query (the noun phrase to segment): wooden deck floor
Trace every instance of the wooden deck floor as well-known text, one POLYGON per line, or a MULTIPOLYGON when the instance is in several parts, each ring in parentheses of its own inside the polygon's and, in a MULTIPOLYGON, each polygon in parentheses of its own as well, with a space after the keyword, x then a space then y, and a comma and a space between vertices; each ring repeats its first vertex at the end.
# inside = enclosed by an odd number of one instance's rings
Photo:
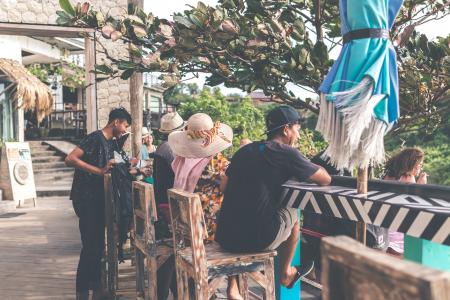
MULTIPOLYGON (((79 253, 81 247, 78 229, 78 220, 73 211, 71 203, 67 198, 40 198, 37 207, 22 208, 13 213, 0 216, 0 300, 45 300, 49 299, 68 300, 75 299, 75 276, 79 253)), ((125 289, 118 293, 121 300, 135 299, 134 284, 134 273, 131 266, 121 264, 121 274, 125 277, 120 288, 125 289)), ((302 299, 315 300, 320 298, 320 294, 311 293, 306 286, 302 292, 302 299)))
POLYGON ((39 199, 38 208, 22 208, 13 213, 0 216, 0 298, 5 300, 34 299, 75 299, 75 276, 80 246, 77 218, 74 213, 70 201, 66 198, 39 199))

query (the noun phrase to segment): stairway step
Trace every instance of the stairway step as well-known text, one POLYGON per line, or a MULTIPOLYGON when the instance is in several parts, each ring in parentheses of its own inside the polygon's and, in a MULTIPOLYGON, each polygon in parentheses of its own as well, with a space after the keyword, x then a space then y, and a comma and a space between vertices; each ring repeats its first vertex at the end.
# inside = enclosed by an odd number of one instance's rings
POLYGON ((59 156, 51 155, 49 156, 37 156, 32 159, 33 163, 41 163, 58 162, 63 162, 64 160, 65 159, 59 156))
POLYGON ((31 156, 32 158, 42 156, 59 156, 56 151, 52 150, 47 150, 41 151, 43 150, 35 151, 32 148, 31 150, 31 156))
POLYGON ((35 176, 35 181, 39 180, 48 181, 65 180, 70 180, 73 178, 74 174, 73 170, 69 171, 60 172, 46 173, 39 173, 39 175, 37 176, 35 176))
POLYGON ((67 185, 72 185, 73 177, 62 178, 56 179, 52 178, 48 179, 44 178, 44 179, 39 176, 35 180, 35 185, 37 186, 41 186, 60 185, 64 186, 67 185))
POLYGON ((37 146, 33 146, 29 148, 32 150, 33 152, 33 150, 38 151, 38 150, 40 151, 45 150, 49 150, 50 146, 49 148, 49 145, 41 145, 37 146))
POLYGON ((37 197, 46 197, 65 196, 69 196, 71 191, 71 186, 61 186, 57 185, 59 186, 37 186, 36 189, 37 197))
MULTIPOLYGON (((56 168, 38 169, 33 169, 34 173, 41 174, 53 174, 62 173, 73 172, 74 169, 69 167, 62 167, 60 168, 56 168)), ((34 168, 34 166, 32 167, 34 168)))
POLYGON ((50 169, 62 168, 66 168, 67 167, 65 163, 62 161, 58 161, 60 162, 41 162, 33 163, 33 170, 50 169))

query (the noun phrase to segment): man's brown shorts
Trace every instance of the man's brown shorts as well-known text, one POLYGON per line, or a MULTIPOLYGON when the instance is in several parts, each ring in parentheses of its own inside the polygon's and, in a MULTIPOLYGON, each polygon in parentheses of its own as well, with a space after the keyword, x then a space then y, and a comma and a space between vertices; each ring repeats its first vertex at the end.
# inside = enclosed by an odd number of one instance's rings
POLYGON ((294 208, 282 208, 277 211, 280 221, 280 227, 275 239, 265 250, 274 250, 278 248, 282 243, 288 239, 291 234, 292 230, 294 226, 298 221, 298 209, 294 208))

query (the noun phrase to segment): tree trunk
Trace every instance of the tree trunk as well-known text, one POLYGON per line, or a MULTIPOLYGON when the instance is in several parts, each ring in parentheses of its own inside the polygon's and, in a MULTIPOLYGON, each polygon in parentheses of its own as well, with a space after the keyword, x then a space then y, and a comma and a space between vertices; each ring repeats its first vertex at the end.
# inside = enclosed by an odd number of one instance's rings
MULTIPOLYGON (((143 78, 142 73, 135 72, 130 78, 130 112, 133 119, 131 127, 131 133, 132 131, 131 140, 132 156, 139 158, 140 149, 142 142, 141 136, 143 121, 143 78)), ((137 7, 143 9, 143 0, 128 0, 128 4, 132 4, 137 7)))

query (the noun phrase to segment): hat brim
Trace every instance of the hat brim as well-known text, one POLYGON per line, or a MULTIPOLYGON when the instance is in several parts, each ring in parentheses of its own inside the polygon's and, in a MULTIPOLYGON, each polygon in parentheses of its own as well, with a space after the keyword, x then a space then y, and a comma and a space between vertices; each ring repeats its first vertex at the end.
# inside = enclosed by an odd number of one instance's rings
POLYGON ((169 130, 165 130, 160 128, 159 131, 159 132, 167 134, 174 132, 174 131, 178 131, 186 127, 187 126, 187 122, 185 120, 181 125, 175 128, 169 130))
POLYGON ((187 133, 187 131, 176 131, 171 133, 168 138, 169 147, 170 145, 172 151, 175 155, 187 158, 203 158, 207 157, 212 156, 232 146, 233 132, 231 127, 225 124, 221 123, 219 131, 223 133, 223 134, 230 142, 225 140, 219 136, 215 136, 211 144, 207 146, 203 146, 203 139, 192 139, 187 133))

